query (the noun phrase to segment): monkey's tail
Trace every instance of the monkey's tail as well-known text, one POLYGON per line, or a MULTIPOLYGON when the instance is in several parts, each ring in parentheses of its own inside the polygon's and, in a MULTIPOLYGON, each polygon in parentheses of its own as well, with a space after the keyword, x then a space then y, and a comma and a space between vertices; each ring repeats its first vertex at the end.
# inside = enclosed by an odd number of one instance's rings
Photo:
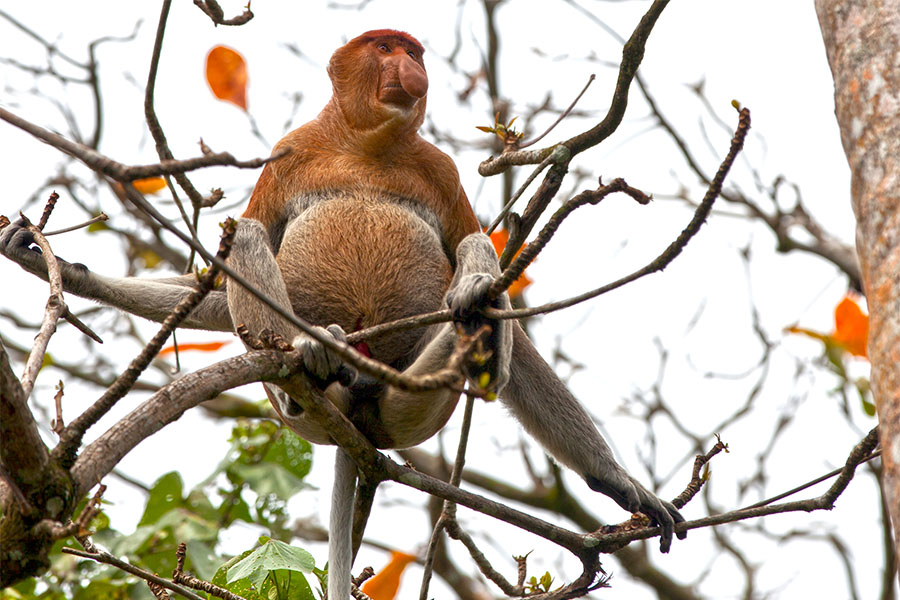
POLYGON ((339 446, 336 451, 333 489, 329 530, 328 600, 347 600, 350 595, 350 590, 352 559, 352 517, 355 493, 357 468, 354 462, 339 446))

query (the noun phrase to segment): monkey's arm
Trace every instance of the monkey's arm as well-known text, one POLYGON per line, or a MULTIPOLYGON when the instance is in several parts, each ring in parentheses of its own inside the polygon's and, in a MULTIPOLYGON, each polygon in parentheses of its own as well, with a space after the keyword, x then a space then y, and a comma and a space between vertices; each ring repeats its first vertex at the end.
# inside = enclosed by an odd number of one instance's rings
MULTIPOLYGON (((196 277, 192 274, 176 277, 153 279, 107 277, 92 272, 84 264, 72 264, 58 257, 64 288, 66 292, 97 301, 160 323, 196 285, 196 277)), ((33 236, 25 227, 23 220, 19 219, 0 230, 0 253, 18 264, 24 269, 46 280, 48 276, 46 264, 39 250, 35 249, 33 236)), ((225 293, 215 289, 200 303, 182 323, 180 327, 224 331, 229 331, 233 329, 227 307, 225 293)))
MULTIPOLYGON (((658 498, 627 473, 615 460, 609 447, 599 433, 585 410, 536 350, 520 326, 516 323, 513 334, 513 352, 510 381, 501 394, 501 399, 511 410, 526 430, 559 462, 582 476, 590 488, 611 498, 625 510, 645 513, 663 528, 659 546, 662 552, 668 552, 672 539, 674 524, 685 520, 672 504, 658 498)), ((683 533, 677 537, 684 539, 683 533)))

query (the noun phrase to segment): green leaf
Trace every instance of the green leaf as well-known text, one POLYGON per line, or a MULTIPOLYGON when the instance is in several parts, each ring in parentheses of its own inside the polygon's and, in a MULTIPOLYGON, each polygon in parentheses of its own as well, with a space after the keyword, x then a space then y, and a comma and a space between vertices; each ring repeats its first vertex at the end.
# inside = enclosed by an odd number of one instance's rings
POLYGON ((540 580, 540 584, 544 591, 549 591, 552 583, 552 577, 548 571, 541 576, 540 580))
POLYGON ((314 559, 310 553, 277 540, 270 539, 255 550, 228 569, 226 582, 230 583, 243 578, 248 578, 255 583, 262 584, 270 571, 285 569, 294 571, 311 572, 314 567, 314 559))
POLYGON ((214 584, 224 588, 248 600, 264 600, 264 598, 252 584, 248 579, 242 579, 229 583, 227 579, 228 570, 233 566, 254 552, 249 550, 229 560, 217 570, 211 581, 214 584))
POLYGON ((214 552, 212 547, 206 543, 194 540, 186 540, 187 554, 190 564, 191 569, 199 578, 209 581, 215 574, 220 560, 214 552))
POLYGON ((313 575, 317 578, 319 585, 319 596, 324 598, 324 590, 327 589, 328 577, 328 572, 329 571, 317 568, 313 568, 313 575))
POLYGON ((264 598, 282 600, 316 600, 312 590, 305 576, 299 571, 280 569, 271 571, 262 586, 261 594, 264 598))
POLYGON ((86 229, 88 233, 96 233, 94 232, 109 230, 109 226, 103 221, 96 221, 98 222, 91 223, 86 229))
POLYGON ((139 526, 151 524, 174 508, 183 506, 183 484, 180 474, 173 471, 162 476, 156 481, 151 489, 144 513, 140 521, 139 526))
POLYGON ((98 581, 94 580, 89 586, 79 587, 72 596, 73 600, 126 600, 131 597, 129 592, 133 585, 125 583, 114 583, 107 581, 98 581))
POLYGON ((861 398, 863 410, 866 415, 870 417, 876 417, 876 407, 874 403, 870 402, 864 398, 861 398))
POLYGON ((254 492, 261 496, 272 494, 285 501, 291 498, 298 492, 311 486, 296 477, 280 465, 268 463, 263 464, 247 465, 237 463, 230 466, 228 470, 230 474, 247 483, 254 492))
POLYGON ((254 523, 248 503, 239 494, 232 496, 232 490, 226 489, 219 489, 219 493, 223 496, 223 501, 217 511, 219 517, 217 520, 225 526, 231 525, 234 521, 239 519, 249 523, 254 523))
POLYGON ((159 528, 171 527, 176 540, 208 541, 215 542, 218 537, 219 527, 217 522, 205 519, 185 509, 175 509, 160 518, 157 524, 159 528))
POLYGON ((313 453, 311 444, 285 427, 282 427, 277 438, 264 455, 263 461, 280 465, 297 478, 302 479, 309 473, 311 466, 313 453))

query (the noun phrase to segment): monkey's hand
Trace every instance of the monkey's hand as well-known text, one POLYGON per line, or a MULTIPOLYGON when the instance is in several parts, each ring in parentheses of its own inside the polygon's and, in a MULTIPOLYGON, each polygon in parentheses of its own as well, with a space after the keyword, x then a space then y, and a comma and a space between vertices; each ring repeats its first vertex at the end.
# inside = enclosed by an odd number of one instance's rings
MULTIPOLYGON (((357 378, 357 370, 346 363, 337 355, 322 344, 304 333, 294 338, 292 344, 302 357, 304 368, 310 378, 317 387, 324 389, 334 382, 347 386, 353 385, 357 378)), ((332 324, 326 328, 316 327, 318 331, 340 343, 346 344, 346 335, 343 329, 337 324, 332 324)))
MULTIPOLYGON (((40 249, 35 243, 33 234, 28 230, 24 219, 19 218, 0 230, 0 253, 15 262, 27 271, 47 280, 47 266, 40 249)), ((64 280, 70 280, 86 274, 88 270, 86 266, 81 264, 72 264, 61 258, 57 257, 64 280)))
POLYGON ((455 322, 465 335, 472 335, 486 324, 491 328, 490 333, 482 337, 481 348, 466 360, 463 367, 466 377, 480 387, 490 392, 499 392, 509 380, 509 365, 512 349, 512 323, 508 321, 489 319, 481 313, 481 309, 488 306, 500 309, 510 308, 506 293, 492 302, 488 301, 487 292, 495 278, 489 273, 471 273, 460 277, 447 293, 446 300, 455 322))
MULTIPOLYGON (((646 489, 636 480, 619 467, 614 469, 605 468, 602 479, 589 475, 585 476, 585 480, 590 488, 611 498, 624 509, 632 513, 639 512, 648 516, 654 525, 661 527, 660 544, 660 551, 664 553, 668 552, 670 548, 675 524, 684 522, 684 518, 673 504, 658 497, 646 489)), ((686 538, 686 531, 676 533, 678 539, 686 538)), ((614 468, 619 466, 613 462, 614 468)))

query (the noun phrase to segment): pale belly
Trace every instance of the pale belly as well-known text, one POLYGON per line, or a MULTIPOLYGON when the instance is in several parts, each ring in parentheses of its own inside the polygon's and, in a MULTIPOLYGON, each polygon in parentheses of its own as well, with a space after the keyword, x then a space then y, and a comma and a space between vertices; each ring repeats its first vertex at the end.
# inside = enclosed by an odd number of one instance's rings
MULTIPOLYGON (((452 276, 452 268, 435 229, 406 207, 390 202, 345 198, 322 201, 306 211, 287 227, 277 259, 296 314, 317 325, 339 324, 348 333, 380 323, 439 309, 452 276)), ((368 347, 373 357, 402 368, 410 361, 425 330, 420 328, 368 340, 368 347)))

